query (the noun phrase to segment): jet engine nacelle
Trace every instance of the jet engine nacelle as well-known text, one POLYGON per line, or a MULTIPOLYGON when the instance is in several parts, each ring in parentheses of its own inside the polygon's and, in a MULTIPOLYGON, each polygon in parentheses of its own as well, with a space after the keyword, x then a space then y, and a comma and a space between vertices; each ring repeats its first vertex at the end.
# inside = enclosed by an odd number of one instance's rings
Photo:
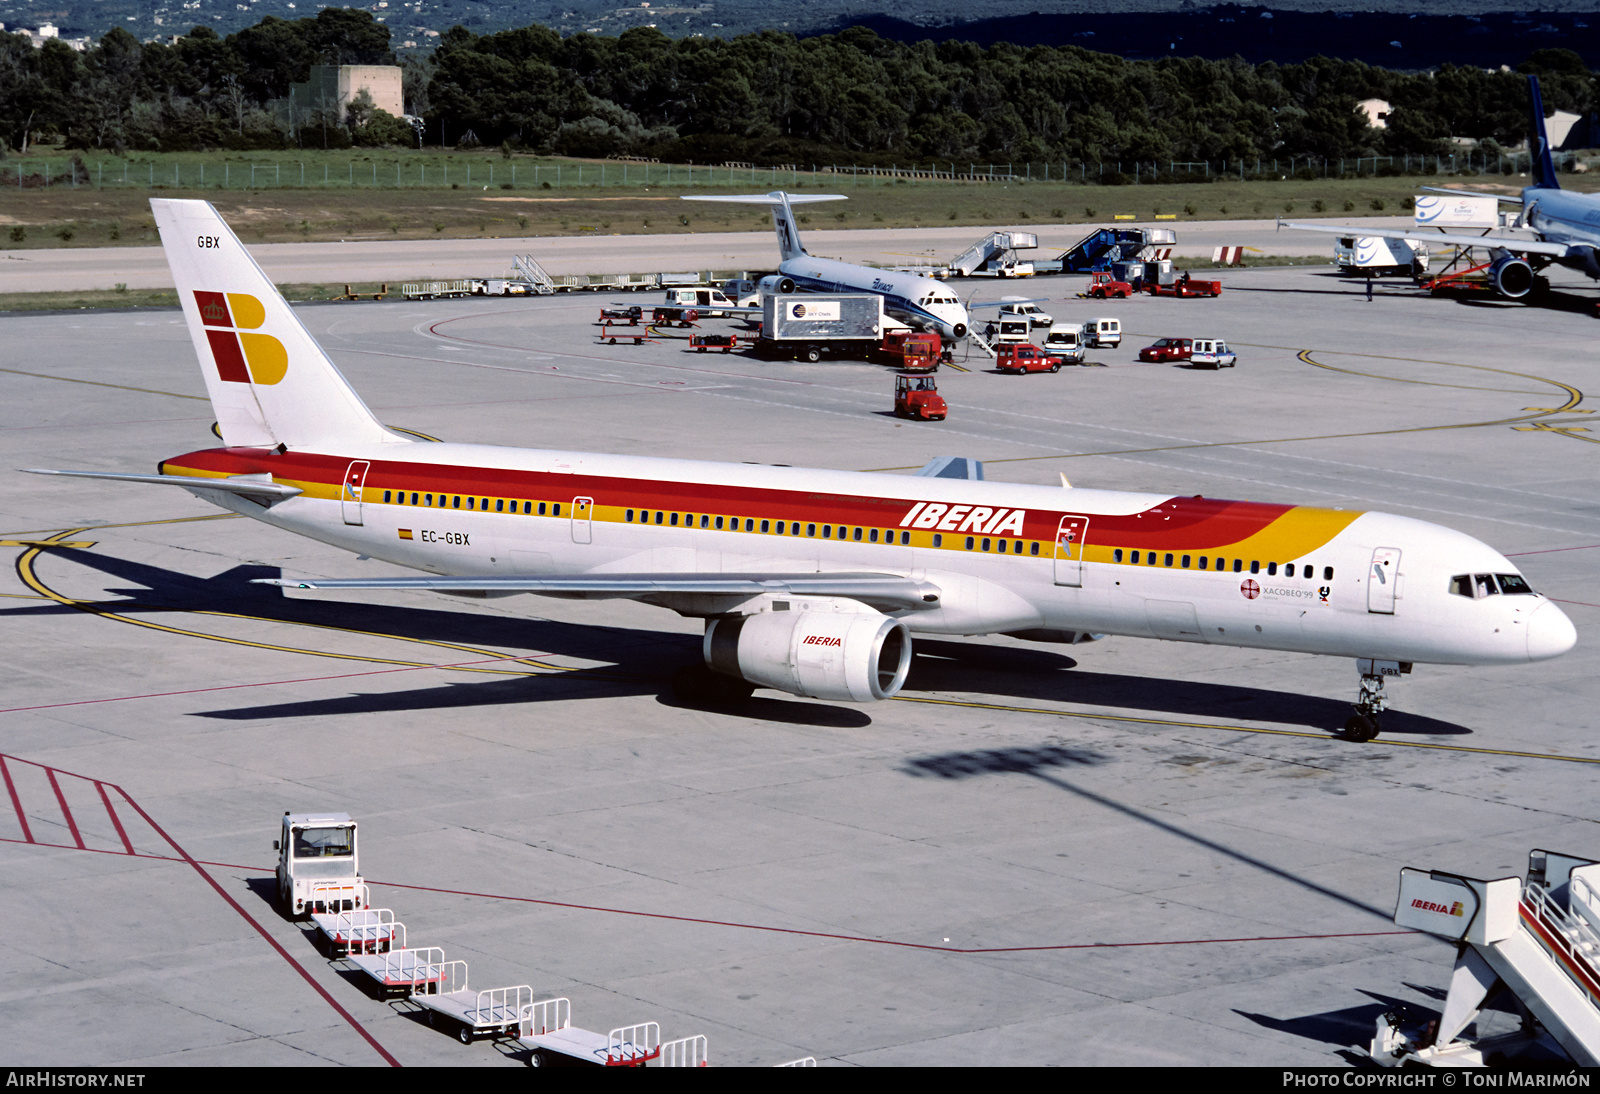
POLYGON ((781 275, 770 275, 760 279, 758 283, 758 290, 762 296, 773 295, 785 295, 794 293, 796 289, 795 283, 791 278, 781 275))
POLYGON ((1525 296, 1532 290, 1535 274, 1527 261, 1513 256, 1505 256, 1493 262, 1488 271, 1490 282, 1499 294, 1511 299, 1517 299, 1525 296))
POLYGON ((816 699, 865 702, 890 698, 901 688, 909 671, 912 649, 910 633, 902 622, 876 612, 772 612, 719 618, 708 624, 703 643, 704 662, 714 671, 757 685, 816 699))

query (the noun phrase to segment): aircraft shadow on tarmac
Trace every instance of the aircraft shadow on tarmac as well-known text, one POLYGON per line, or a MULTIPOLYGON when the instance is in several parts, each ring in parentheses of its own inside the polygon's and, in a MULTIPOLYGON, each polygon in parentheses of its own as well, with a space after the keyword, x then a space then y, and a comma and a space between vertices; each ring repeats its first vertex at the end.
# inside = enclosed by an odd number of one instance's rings
MULTIPOLYGON (((277 587, 251 584, 251 578, 282 576, 278 567, 241 565, 207 578, 90 551, 62 548, 49 553, 130 583, 107 591, 130 599, 108 602, 102 609, 158 623, 166 612, 218 611, 271 622, 357 630, 402 640, 444 642, 508 651, 508 657, 573 657, 604 662, 602 666, 295 702, 195 712, 197 716, 242 720, 502 705, 653 693, 664 706, 685 707, 664 685, 677 669, 698 659, 699 640, 687 634, 479 614, 425 605, 405 606, 290 598, 277 587)), ((1080 671, 1074 659, 1054 650, 918 638, 906 690, 973 693, 1002 699, 1073 703, 1164 717, 1198 717, 1298 725, 1329 732, 1342 725, 1351 707, 1344 701, 1271 689, 1080 671)), ((864 709, 763 694, 718 709, 739 717, 782 723, 858 729, 873 722, 864 709)), ((1469 728, 1392 709, 1383 716, 1386 735, 1464 735, 1469 728)), ((0 618, 79 611, 64 604, 31 605, 0 610, 0 618)), ((306 631, 306 648, 339 649, 329 632, 306 631)), ((448 661, 478 661, 471 651, 440 651, 448 661)), ((202 630, 191 622, 173 625, 202 630)))
MULTIPOLYGON (((1055 651, 920 639, 915 644, 917 655, 906 686, 907 691, 953 691, 1135 711, 1149 715, 1184 716, 1296 725, 1331 731, 1341 726, 1352 710, 1350 702, 1287 691, 1206 682, 1096 673, 1082 670, 1073 659, 1055 651)), ((1443 720, 1392 709, 1383 714, 1384 735, 1466 735, 1472 730, 1443 720)), ((1356 691, 1353 672, 1350 691, 1356 691)))

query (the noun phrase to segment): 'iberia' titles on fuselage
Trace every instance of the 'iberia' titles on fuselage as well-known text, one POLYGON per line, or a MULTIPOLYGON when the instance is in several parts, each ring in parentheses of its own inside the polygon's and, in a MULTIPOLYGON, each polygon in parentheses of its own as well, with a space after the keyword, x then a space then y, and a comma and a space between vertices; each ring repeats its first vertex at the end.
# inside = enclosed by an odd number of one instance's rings
MULTIPOLYGON (((218 503, 319 540, 425 572, 477 576, 519 573, 869 571, 930 580, 943 591, 938 607, 895 613, 915 632, 956 634, 1062 630, 1446 663, 1526 662, 1531 656, 1531 626, 1512 627, 1488 605, 1446 593, 1455 572, 1514 573, 1508 561, 1471 537, 1409 518, 1309 507, 999 483, 429 443, 338 455, 239 448, 207 449, 166 460, 161 472, 202 479, 265 474, 304 493, 268 507, 229 495, 218 503), (1405 551, 1407 589, 1376 589, 1369 575, 1376 550, 1405 551)), ((691 615, 718 615, 732 607, 689 595, 648 599, 691 615)), ((1545 599, 1529 595, 1522 606, 1529 616, 1545 599)))

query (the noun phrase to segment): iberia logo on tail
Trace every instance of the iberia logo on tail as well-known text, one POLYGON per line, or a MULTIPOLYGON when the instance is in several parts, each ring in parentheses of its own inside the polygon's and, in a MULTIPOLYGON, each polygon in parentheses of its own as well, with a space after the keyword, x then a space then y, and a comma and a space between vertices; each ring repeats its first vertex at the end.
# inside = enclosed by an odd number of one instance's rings
POLYGON ((273 336, 252 332, 265 321, 265 310, 259 298, 245 294, 195 291, 194 295, 203 323, 207 327, 206 334, 220 378, 224 381, 270 385, 280 382, 287 373, 287 353, 282 343, 273 336))

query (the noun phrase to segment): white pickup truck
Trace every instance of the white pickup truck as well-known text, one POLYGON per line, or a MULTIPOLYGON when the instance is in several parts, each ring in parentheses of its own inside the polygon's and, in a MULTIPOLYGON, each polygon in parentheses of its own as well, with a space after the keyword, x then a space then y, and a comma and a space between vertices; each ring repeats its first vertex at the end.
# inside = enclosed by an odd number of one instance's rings
POLYGON ((294 919, 318 913, 350 912, 364 908, 365 888, 359 870, 356 837, 356 822, 346 813, 314 814, 284 813, 280 838, 273 843, 280 856, 276 871, 278 896, 281 907, 294 919))

